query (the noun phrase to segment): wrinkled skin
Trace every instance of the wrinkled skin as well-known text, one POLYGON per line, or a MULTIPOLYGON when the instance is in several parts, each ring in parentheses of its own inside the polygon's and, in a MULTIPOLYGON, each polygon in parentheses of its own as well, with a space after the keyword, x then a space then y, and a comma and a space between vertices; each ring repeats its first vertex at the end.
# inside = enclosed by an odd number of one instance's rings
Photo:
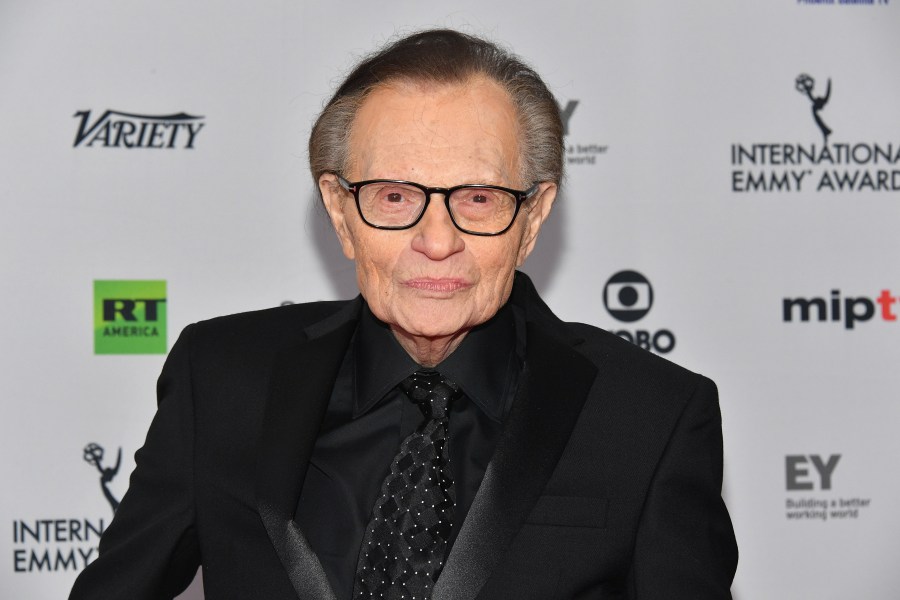
MULTIPOLYGON (((552 182, 541 182, 538 193, 524 204, 512 227, 503 235, 487 237, 468 235, 455 228, 440 195, 435 195, 418 225, 406 230, 388 231, 371 228, 360 219, 352 194, 342 189, 333 174, 323 174, 318 181, 326 207, 346 257, 355 261, 359 288, 374 314, 388 325, 403 347, 420 365, 433 366, 451 354, 471 328, 490 319, 509 298, 515 270, 531 253, 541 226, 549 214, 558 187, 552 182)), ((427 85, 397 82, 374 90, 362 104, 352 127, 349 147, 350 169, 342 174, 349 182, 373 179, 401 179, 441 188, 467 183, 493 184, 522 190, 534 183, 520 181, 518 126, 515 109, 506 92, 493 81, 478 78, 461 85, 427 85)))

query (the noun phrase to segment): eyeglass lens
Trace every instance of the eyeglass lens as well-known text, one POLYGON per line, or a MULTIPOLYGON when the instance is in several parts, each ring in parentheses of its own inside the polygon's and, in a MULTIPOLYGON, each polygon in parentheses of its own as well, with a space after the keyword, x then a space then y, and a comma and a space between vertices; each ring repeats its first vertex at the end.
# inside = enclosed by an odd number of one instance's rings
MULTIPOLYGON (((481 233, 492 233, 501 231, 510 225, 516 213, 517 199, 513 194, 498 189, 477 187, 463 187, 452 191, 448 204, 452 218, 460 228, 481 233)), ((426 203, 426 193, 417 187, 403 184, 379 182, 362 185, 359 191, 359 206, 364 218, 371 224, 380 227, 405 227, 416 221, 423 211, 426 203)))

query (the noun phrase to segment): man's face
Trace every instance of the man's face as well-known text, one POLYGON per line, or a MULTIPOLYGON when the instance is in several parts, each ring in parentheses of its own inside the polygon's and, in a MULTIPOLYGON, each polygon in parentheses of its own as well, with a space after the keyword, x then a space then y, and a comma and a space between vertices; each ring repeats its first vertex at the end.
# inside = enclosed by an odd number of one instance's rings
MULTIPOLYGON (((453 225, 441 195, 434 196, 420 222, 407 230, 379 230, 366 225, 359 216, 352 194, 342 189, 332 174, 325 174, 318 183, 346 257, 356 261, 358 285, 373 313, 400 335, 429 339, 456 336, 491 318, 509 297, 515 268, 523 263, 532 248, 542 221, 547 217, 556 192, 555 183, 542 183, 536 196, 526 202, 511 229, 499 236, 484 237, 462 233, 453 225)), ((491 184, 523 190, 534 182, 520 181, 518 126, 515 109, 504 90, 494 82, 479 78, 462 85, 420 85, 402 82, 375 90, 362 104, 350 132, 350 171, 342 174, 349 182, 374 179, 400 179, 440 188, 469 183, 491 184)))

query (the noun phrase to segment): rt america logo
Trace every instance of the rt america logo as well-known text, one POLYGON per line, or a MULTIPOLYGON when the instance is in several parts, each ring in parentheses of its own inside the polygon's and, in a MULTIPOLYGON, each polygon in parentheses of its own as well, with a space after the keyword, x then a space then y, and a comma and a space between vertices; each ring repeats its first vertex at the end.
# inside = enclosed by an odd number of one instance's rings
MULTIPOLYGON (((624 270, 613 275, 606 283, 603 293, 604 305, 611 316, 617 320, 626 323, 633 323, 642 319, 649 313, 654 301, 653 289, 648 279, 636 271, 624 270)), ((644 329, 624 329, 613 330, 614 334, 645 349, 661 354, 667 354, 675 348, 675 336, 669 329, 662 329, 651 331, 644 329)))
POLYGON ((79 120, 73 147, 140 148, 165 149, 193 149, 196 137, 205 124, 202 116, 194 116, 184 113, 165 115, 144 115, 108 110, 92 119, 92 110, 81 110, 72 115, 79 120))
POLYGON ((129 280, 94 280, 94 342, 95 354, 165 354, 167 350, 167 315, 166 282, 162 280, 141 281, 129 280))

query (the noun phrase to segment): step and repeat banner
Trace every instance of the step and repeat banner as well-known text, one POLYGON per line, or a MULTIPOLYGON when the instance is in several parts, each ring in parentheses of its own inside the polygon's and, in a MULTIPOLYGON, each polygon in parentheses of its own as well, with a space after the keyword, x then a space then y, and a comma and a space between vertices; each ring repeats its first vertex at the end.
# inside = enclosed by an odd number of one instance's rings
MULTIPOLYGON (((332 1, 194 2, 4 0, 0 5, 0 278, 0 390, 3 492, 0 504, 0 597, 20 599, 65 598, 78 571, 97 557, 97 541, 115 513, 155 407, 154 385, 166 353, 186 324, 214 316, 290 303, 355 296, 354 275, 320 209, 306 165, 306 142, 313 117, 355 59, 399 35, 429 26, 448 26, 489 37, 513 49, 536 67, 554 90, 566 128, 567 177, 563 193, 526 269, 559 316, 603 327, 657 354, 712 377, 719 384, 725 436, 725 493, 742 553, 733 592, 737 600, 890 599, 900 590, 900 481, 894 467, 900 452, 899 355, 900 269, 892 265, 900 247, 900 0, 810 0, 493 3, 463 0, 453 3, 332 1)), ((197 581, 182 598, 203 598, 197 581)))

